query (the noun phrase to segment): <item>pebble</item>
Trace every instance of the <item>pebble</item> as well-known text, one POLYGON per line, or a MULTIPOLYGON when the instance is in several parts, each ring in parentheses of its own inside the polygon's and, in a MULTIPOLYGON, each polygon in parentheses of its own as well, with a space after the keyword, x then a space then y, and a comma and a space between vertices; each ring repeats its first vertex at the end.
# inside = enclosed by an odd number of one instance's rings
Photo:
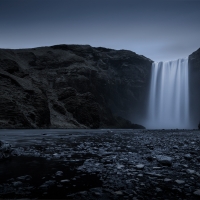
POLYGON ((54 180, 51 180, 47 181, 40 186, 41 187, 39 188, 46 189, 51 186, 55 185, 56 182, 54 180))
POLYGON ((101 195, 102 197, 102 194, 98 192, 93 192, 94 196, 100 197, 101 195))
POLYGON ((162 169, 161 167, 153 167, 153 170, 157 170, 162 169))
POLYGON ((172 179, 166 178, 165 177, 164 182, 168 182, 172 181, 172 179))
POLYGON ((123 192, 121 191, 115 191, 114 193, 117 195, 122 196, 123 194, 123 192))
POLYGON ((184 157, 186 160, 191 160, 192 158, 191 154, 185 154, 184 157))
POLYGON ((156 188, 156 192, 162 192, 162 189, 158 188, 156 188))
POLYGON ((29 175, 25 175, 23 176, 17 177, 18 180, 29 180, 33 178, 29 175))
POLYGON ((83 195, 87 195, 87 191, 80 191, 79 194, 83 195))
MULTIPOLYGON (((48 188, 53 189, 55 185, 61 190, 66 192, 64 198, 83 199, 83 200, 95 198, 104 199, 107 194, 110 198, 113 194, 117 198, 121 199, 123 197, 127 199, 155 199, 153 200, 169 199, 173 196, 177 199, 181 199, 183 194, 188 198, 192 195, 191 200, 194 196, 200 196, 200 189, 197 181, 200 176, 198 158, 194 152, 200 152, 199 144, 200 136, 196 135, 196 141, 192 145, 192 133, 188 132, 182 132, 177 130, 170 134, 164 129, 162 134, 158 131, 140 130, 131 132, 130 134, 125 131, 117 135, 113 129, 113 134, 109 131, 102 134, 96 134, 82 137, 70 135, 69 138, 65 139, 64 145, 59 143, 56 145, 52 142, 45 152, 32 147, 18 149, 21 155, 26 155, 27 151, 39 157, 49 158, 53 163, 56 155, 61 156, 60 158, 66 168, 60 167, 59 164, 48 174, 43 174, 39 181, 45 182, 38 188, 42 190, 41 194, 48 195, 48 188), (92 188, 95 183, 99 184, 96 189, 92 188), (185 145, 185 137, 188 141, 188 145, 185 145), (70 173, 69 170, 73 170, 73 177, 70 173), (50 179, 53 175, 54 180, 44 181, 50 179), (75 194, 70 194, 72 190, 75 194)), ((30 175, 19 174, 13 178, 8 177, 5 182, 0 185, 0 198, 6 196, 6 192, 5 188, 11 192, 15 190, 19 191, 18 195, 22 194, 25 189, 25 184, 32 184, 35 178, 32 178, 33 174, 29 173, 30 175)))
POLYGON ((144 165, 143 164, 140 164, 136 165, 136 168, 139 169, 143 169, 144 167, 144 165))
POLYGON ((200 196, 200 189, 196 190, 193 194, 197 196, 200 196))
POLYGON ((22 185, 22 182, 20 181, 15 181, 17 182, 13 182, 13 186, 16 187, 18 187, 22 185))
POLYGON ((176 180, 174 181, 178 184, 184 184, 186 182, 183 180, 176 180))
POLYGON ((54 174, 57 176, 63 176, 63 172, 62 171, 58 171, 54 174))
POLYGON ((148 172, 144 174, 156 177, 163 177, 163 175, 162 174, 150 173, 148 172))
POLYGON ((117 167, 117 169, 120 169, 124 167, 124 165, 122 165, 118 164, 117 167))
POLYGON ((194 174, 195 172, 195 170, 187 169, 186 172, 190 174, 194 174))
POLYGON ((162 164, 162 165, 171 166, 172 164, 172 158, 168 156, 161 155, 157 155, 156 157, 158 162, 162 164))
POLYGON ((200 177, 200 173, 196 172, 195 174, 199 177, 200 177))
POLYGON ((136 176, 143 177, 143 174, 139 174, 136 176))
POLYGON ((64 179, 59 182, 63 183, 67 183, 71 181, 68 179, 64 179))

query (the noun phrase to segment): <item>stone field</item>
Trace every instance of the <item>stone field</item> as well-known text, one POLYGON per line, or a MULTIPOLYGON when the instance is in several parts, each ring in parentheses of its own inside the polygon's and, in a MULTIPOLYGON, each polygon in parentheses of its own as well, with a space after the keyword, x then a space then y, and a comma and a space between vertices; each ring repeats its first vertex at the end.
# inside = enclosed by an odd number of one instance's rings
POLYGON ((6 130, 0 129, 0 198, 7 199, 96 199, 131 199, 135 200, 146 199, 158 199, 167 200, 175 199, 179 200, 184 199, 200 199, 200 130, 136 130, 126 129, 116 130, 112 129, 92 130, 83 129, 69 130, 62 129, 58 130, 47 129, 33 130, 6 130))

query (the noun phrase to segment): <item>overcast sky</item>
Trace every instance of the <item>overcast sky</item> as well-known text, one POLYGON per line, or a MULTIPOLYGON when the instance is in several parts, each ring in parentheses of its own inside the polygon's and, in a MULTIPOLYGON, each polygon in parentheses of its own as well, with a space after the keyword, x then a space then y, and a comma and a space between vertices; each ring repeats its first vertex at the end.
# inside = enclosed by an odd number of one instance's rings
POLYGON ((163 61, 186 57, 200 47, 200 0, 0 0, 0 48, 27 48, 60 44, 88 44, 95 47, 99 46, 116 49, 125 49, 130 50, 147 57, 155 61, 163 61))

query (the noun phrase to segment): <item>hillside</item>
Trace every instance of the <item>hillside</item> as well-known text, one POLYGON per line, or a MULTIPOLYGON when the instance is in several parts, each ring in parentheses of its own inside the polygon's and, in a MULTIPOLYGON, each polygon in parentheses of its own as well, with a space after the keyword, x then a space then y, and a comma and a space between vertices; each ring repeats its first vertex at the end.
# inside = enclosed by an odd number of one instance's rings
POLYGON ((95 48, 88 45, 56 45, 56 46, 33 48, 34 49, 19 49, 15 50, 7 49, 0 49, 0 127, 3 128, 142 128, 144 127, 132 123, 126 119, 131 120, 136 113, 138 107, 145 105, 145 100, 144 91, 147 90, 152 61, 145 57, 130 51, 124 50, 116 50, 99 47, 95 48))

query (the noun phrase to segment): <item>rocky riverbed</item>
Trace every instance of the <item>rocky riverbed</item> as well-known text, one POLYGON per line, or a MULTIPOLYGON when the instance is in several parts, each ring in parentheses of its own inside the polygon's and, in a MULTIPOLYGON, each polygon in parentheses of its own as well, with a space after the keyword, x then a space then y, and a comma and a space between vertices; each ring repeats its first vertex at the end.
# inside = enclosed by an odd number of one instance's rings
POLYGON ((137 200, 144 199, 160 199, 164 200, 179 199, 200 199, 200 130, 127 130, 122 130, 0 130, 0 198, 11 199, 25 198, 28 199, 131 199, 137 200))

